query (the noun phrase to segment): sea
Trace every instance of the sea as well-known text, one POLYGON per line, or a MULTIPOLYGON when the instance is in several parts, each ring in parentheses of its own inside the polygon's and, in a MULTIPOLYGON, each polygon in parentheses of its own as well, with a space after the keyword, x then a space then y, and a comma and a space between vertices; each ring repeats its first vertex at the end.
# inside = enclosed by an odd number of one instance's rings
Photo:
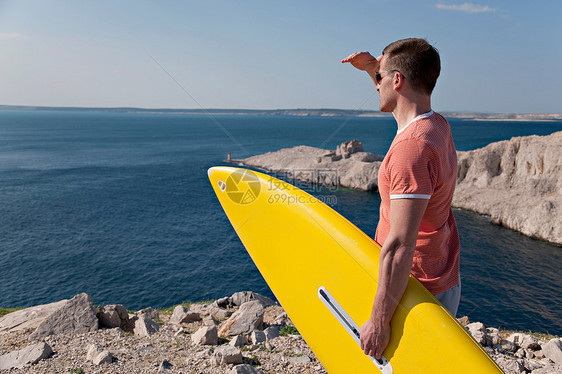
MULTIPOLYGON (((48 111, 1 110, 0 115, 0 307, 24 307, 68 299, 81 292, 91 294, 96 305, 119 303, 132 310, 149 306, 161 308, 187 301, 201 301, 228 296, 238 291, 250 290, 270 297, 274 296, 242 245, 216 199, 207 177, 208 167, 228 164, 225 157, 241 158, 303 144, 330 149, 347 140, 359 139, 366 151, 384 155, 396 132, 396 123, 390 118, 135 113, 54 110, 48 111)), ((462 297, 458 314, 497 328, 562 335, 562 248, 532 239, 492 223, 489 218, 471 212, 455 209, 461 240, 462 297)), ((500 122, 453 119, 450 122, 457 150, 470 150, 516 136, 545 135, 562 130, 562 122, 500 122)), ((369 235, 375 235, 380 198, 377 192, 362 192, 344 188, 330 189, 298 184, 312 194, 332 197, 329 201, 331 206, 369 235)))

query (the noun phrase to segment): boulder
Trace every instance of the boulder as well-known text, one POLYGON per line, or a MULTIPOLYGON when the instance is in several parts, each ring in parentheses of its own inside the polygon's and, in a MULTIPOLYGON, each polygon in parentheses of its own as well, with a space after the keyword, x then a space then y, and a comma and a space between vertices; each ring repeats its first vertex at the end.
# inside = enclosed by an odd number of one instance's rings
POLYGON ((91 361, 95 365, 99 365, 103 363, 110 363, 113 361, 113 357, 109 351, 102 349, 99 345, 95 344, 89 344, 87 350, 86 360, 91 361))
POLYGON ((96 311, 93 305, 92 297, 82 292, 66 302, 58 309, 43 320, 34 332, 30 335, 30 339, 40 339, 46 336, 50 335, 63 333, 68 334, 75 334, 84 333, 97 330, 99 322, 96 316, 96 311))
POLYGON ((198 312, 194 312, 190 311, 187 307, 181 305, 177 305, 174 309, 173 313, 168 323, 175 324, 187 323, 201 320, 200 314, 198 312))
POLYGON ((486 338, 485 328, 483 324, 479 322, 475 322, 467 325, 466 328, 472 336, 479 344, 484 345, 486 344, 487 336, 486 338))
POLYGON ((54 353, 48 344, 41 342, 40 343, 34 344, 20 350, 14 351, 0 356, 0 370, 6 370, 16 368, 22 368, 27 365, 35 364, 41 360, 49 357, 54 353))
POLYGON ((126 309, 123 305, 117 304, 107 305, 100 309, 97 315, 99 322, 99 328, 114 328, 118 327, 124 330, 128 330, 130 321, 128 313, 126 309))
POLYGON ((0 333, 16 331, 28 329, 36 329, 41 323, 41 322, 55 311, 61 308, 69 300, 62 300, 53 303, 30 307, 28 308, 12 312, 4 316, 0 317, 0 333))
POLYGON ((191 338, 192 344, 197 345, 218 345, 218 337, 217 330, 216 326, 204 326, 199 328, 196 332, 192 334, 191 338))
POLYGON ((216 348, 213 353, 211 358, 211 362, 216 365, 229 364, 239 364, 243 363, 241 351, 237 348, 229 345, 224 345, 216 348))
POLYGON ((136 320, 134 322, 134 329, 133 331, 136 336, 144 337, 149 336, 155 333, 160 330, 160 325, 156 322, 144 315, 139 316, 141 317, 136 317, 136 320))
POLYGON ((261 302, 256 300, 245 303, 225 322, 221 326, 218 332, 221 337, 233 336, 241 334, 249 335, 256 329, 261 329, 265 310, 261 302))
POLYGON ((553 361, 554 363, 562 365, 562 340, 558 338, 553 338, 548 343, 543 346, 542 350, 542 354, 547 358, 553 361))
POLYGON ((151 307, 147 307, 136 312, 135 315, 139 317, 144 316, 150 319, 154 320, 159 318, 159 311, 151 307))

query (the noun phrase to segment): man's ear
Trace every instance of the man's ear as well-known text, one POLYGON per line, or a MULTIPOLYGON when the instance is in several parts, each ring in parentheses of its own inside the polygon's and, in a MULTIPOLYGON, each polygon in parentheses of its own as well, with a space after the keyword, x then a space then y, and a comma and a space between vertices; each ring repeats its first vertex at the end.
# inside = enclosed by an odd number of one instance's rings
POLYGON ((404 83, 404 79, 403 75, 399 72, 395 72, 393 78, 393 85, 395 89, 401 88, 404 83))

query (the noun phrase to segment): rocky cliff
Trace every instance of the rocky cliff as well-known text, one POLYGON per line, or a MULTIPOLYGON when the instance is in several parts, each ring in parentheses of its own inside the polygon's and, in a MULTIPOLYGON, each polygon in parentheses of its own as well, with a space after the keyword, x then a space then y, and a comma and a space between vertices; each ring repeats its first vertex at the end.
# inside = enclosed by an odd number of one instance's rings
MULTIPOLYGON (((453 202, 454 206, 491 216, 493 222, 518 231, 528 236, 562 246, 562 219, 560 212, 562 205, 562 131, 546 136, 515 137, 510 140, 493 143, 483 148, 465 152, 458 152, 458 172, 457 187, 453 202)), ((233 160, 244 165, 286 175, 292 179, 318 185, 338 186, 363 190, 376 190, 378 170, 383 157, 375 154, 364 152, 361 143, 355 140, 343 143, 334 151, 305 146, 300 146, 259 155, 240 160, 233 160)))
POLYGON ((266 170, 275 173, 280 173, 292 179, 316 185, 333 186, 338 186, 366 191, 377 189, 377 176, 379 167, 383 157, 372 153, 363 152, 363 144, 356 140, 344 142, 333 151, 307 146, 299 146, 255 156, 240 160, 232 160, 244 165, 266 170))
POLYGON ((528 236, 562 245, 562 218, 561 214, 562 200, 562 131, 546 136, 515 137, 509 140, 490 144, 484 148, 465 152, 458 152, 458 178, 453 204, 458 207, 490 216, 493 222, 518 231, 528 236))

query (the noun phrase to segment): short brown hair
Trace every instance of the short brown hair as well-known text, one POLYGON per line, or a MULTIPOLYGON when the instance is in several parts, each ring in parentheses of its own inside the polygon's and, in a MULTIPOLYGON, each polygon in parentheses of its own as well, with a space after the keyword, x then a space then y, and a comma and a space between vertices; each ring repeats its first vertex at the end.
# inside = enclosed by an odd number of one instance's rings
POLYGON ((424 39, 412 38, 397 41, 390 44, 383 50, 382 54, 386 56, 387 62, 387 70, 398 70, 410 83, 413 89, 423 93, 431 94, 434 88, 440 73, 440 59, 438 51, 424 39))

